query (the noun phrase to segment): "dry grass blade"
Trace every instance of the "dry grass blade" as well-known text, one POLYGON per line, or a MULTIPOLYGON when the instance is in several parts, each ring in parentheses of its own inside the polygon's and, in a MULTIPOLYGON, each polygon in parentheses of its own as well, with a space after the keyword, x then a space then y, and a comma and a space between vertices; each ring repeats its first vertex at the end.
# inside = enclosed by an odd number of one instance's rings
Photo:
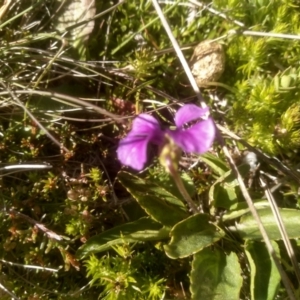
MULTIPOLYGON (((287 39, 300 40, 300 35, 285 34, 277 33, 268 32, 270 33, 254 31, 242 31, 242 34, 245 35, 253 36, 266 37, 282 39, 287 39)), ((229 34, 239 34, 239 31, 233 30, 232 30, 227 33, 229 34)))
POLYGON ((265 181, 261 176, 260 178, 260 182, 262 187, 263 187, 266 197, 268 200, 274 216, 278 227, 282 238, 291 261, 298 281, 299 284, 300 282, 300 272, 297 261, 296 256, 290 241, 286 230, 281 216, 277 205, 273 197, 272 193, 268 187, 265 181))
POLYGON ((23 214, 12 209, 8 211, 10 212, 9 213, 15 216, 16 216, 20 217, 24 219, 35 226, 46 234, 49 238, 54 239, 58 241, 62 241, 63 239, 63 238, 54 232, 48 229, 42 224, 31 218, 23 214))
POLYGON ((3 171, 3 174, 0 174, 0 178, 16 173, 33 170, 45 170, 50 169, 53 167, 49 164, 45 164, 41 163, 43 164, 25 164, 9 165, 2 167, 0 167, 0 172, 2 173, 3 171))
POLYGON ((163 13, 157 1, 156 0, 152 0, 153 6, 154 6, 159 17, 164 27, 173 46, 179 59, 188 78, 191 84, 193 89, 197 96, 199 101, 202 108, 204 108, 207 106, 203 99, 194 77, 183 54, 175 38, 167 21, 163 14, 163 13))
POLYGON ((0 259, 0 261, 11 266, 23 267, 24 268, 40 270, 53 272, 57 272, 60 270, 56 269, 50 268, 38 266, 30 265, 26 265, 12 262, 4 260, 5 259, 0 259))
POLYGON ((0 283, 0 289, 1 289, 10 296, 13 298, 11 299, 20 300, 20 298, 19 298, 11 292, 3 285, 0 283))

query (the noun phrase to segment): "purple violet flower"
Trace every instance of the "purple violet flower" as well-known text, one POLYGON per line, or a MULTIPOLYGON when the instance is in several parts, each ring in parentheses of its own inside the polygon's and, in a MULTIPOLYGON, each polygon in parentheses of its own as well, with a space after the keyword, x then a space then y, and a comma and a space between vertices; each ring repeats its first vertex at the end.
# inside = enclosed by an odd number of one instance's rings
POLYGON ((140 114, 133 121, 131 130, 125 138, 120 141, 117 151, 117 155, 122 164, 123 164, 137 170, 142 170, 147 160, 147 152, 148 144, 150 143, 163 146, 165 134, 168 134, 181 149, 186 152, 193 152, 199 154, 208 151, 214 141, 216 130, 214 122, 210 117, 204 120, 198 120, 208 114, 209 110, 208 108, 203 109, 193 104, 186 104, 178 110, 174 118, 176 129, 162 129, 155 118, 146 114, 140 114))

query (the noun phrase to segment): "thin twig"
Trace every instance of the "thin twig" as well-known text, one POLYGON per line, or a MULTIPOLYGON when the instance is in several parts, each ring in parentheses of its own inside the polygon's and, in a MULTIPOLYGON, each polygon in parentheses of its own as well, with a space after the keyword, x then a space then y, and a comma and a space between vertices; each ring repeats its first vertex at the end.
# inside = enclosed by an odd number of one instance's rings
POLYGON ((158 0, 152 0, 153 5, 155 8, 157 13, 160 18, 163 25, 173 46, 180 61, 186 74, 199 101, 202 108, 208 107, 204 101, 198 86, 185 58, 174 36, 168 23, 165 18, 163 13, 157 1, 158 0))
POLYGON ((27 171, 31 171, 44 170, 50 169, 53 167, 49 164, 45 164, 29 163, 24 163, 25 164, 6 165, 8 166, 0 167, 0 170, 0 178, 4 176, 7 176, 16 173, 27 171), (3 171, 4 173, 5 174, 1 174, 3 171))
POLYGON ((260 177, 260 182, 262 187, 263 187, 266 197, 268 200, 272 211, 276 221, 282 238, 293 266, 298 282, 299 284, 300 282, 300 272, 296 256, 290 241, 285 227, 283 221, 276 203, 271 192, 268 188, 266 182, 262 179, 264 178, 260 177))
POLYGON ((0 283, 0 289, 1 289, 6 293, 12 297, 13 299, 18 300, 22 300, 19 298, 14 294, 8 290, 5 286, 0 283))
POLYGON ((57 272, 60 270, 56 269, 43 267, 40 266, 28 265, 21 264, 7 261, 3 259, 0 259, 0 261, 11 266, 24 267, 22 268, 34 269, 53 272, 57 272))
POLYGON ((229 30, 228 34, 240 34, 254 36, 265 37, 283 39, 291 39, 300 40, 300 35, 287 34, 279 33, 265 32, 251 31, 247 30, 245 31, 233 30, 229 30))
POLYGON ((40 223, 24 214, 12 209, 11 209, 7 212, 10 214, 20 217, 24 219, 35 226, 46 234, 49 238, 54 239, 58 241, 62 241, 63 239, 61 236, 52 231, 47 228, 41 223, 40 223))

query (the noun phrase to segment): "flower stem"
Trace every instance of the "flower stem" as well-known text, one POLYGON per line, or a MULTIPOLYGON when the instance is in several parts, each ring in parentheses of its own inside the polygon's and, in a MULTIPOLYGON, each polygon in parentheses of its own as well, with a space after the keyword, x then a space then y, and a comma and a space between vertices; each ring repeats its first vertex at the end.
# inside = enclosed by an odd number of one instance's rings
POLYGON ((170 168, 170 173, 174 180, 177 187, 184 199, 187 203, 194 214, 198 213, 199 211, 195 204, 191 198, 184 185, 182 179, 179 174, 177 170, 173 168, 170 168))
POLYGON ((178 171, 178 163, 181 156, 182 151, 179 146, 175 144, 173 139, 167 134, 165 134, 164 139, 165 139, 164 144, 160 152, 159 158, 161 165, 165 168, 166 172, 170 174, 173 178, 177 187, 184 199, 187 203, 194 214, 198 213, 199 211, 195 204, 191 198, 185 187, 178 171))

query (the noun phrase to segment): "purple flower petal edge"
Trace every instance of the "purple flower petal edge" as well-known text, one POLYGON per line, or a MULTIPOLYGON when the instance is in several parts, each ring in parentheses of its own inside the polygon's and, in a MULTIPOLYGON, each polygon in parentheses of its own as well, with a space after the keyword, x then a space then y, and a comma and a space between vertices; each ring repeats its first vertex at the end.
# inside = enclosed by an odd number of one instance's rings
POLYGON ((163 137, 163 133, 160 128, 158 121, 153 117, 149 115, 145 114, 141 114, 134 119, 131 130, 127 136, 119 142, 117 152, 117 156, 121 163, 130 167, 137 170, 142 170, 147 160, 147 150, 149 142, 152 142, 158 144, 162 143, 163 137))
POLYGON ((176 144, 181 147, 183 151, 187 152, 191 152, 201 154, 209 150, 213 143, 215 138, 216 132, 216 128, 214 122, 212 118, 208 118, 207 120, 203 120, 193 125, 187 129, 182 129, 178 128, 173 131, 169 130, 168 133, 173 139, 176 144))
POLYGON ((149 140, 149 136, 138 136, 134 134, 129 133, 126 138, 120 141, 117 151, 118 158, 123 165, 129 166, 134 169, 138 170, 142 170, 147 160, 147 151, 149 140))
POLYGON ((178 128, 191 121, 196 120, 204 116, 209 110, 209 108, 208 107, 203 109, 193 104, 187 104, 183 106, 177 111, 177 112, 174 119, 175 123, 178 128))

